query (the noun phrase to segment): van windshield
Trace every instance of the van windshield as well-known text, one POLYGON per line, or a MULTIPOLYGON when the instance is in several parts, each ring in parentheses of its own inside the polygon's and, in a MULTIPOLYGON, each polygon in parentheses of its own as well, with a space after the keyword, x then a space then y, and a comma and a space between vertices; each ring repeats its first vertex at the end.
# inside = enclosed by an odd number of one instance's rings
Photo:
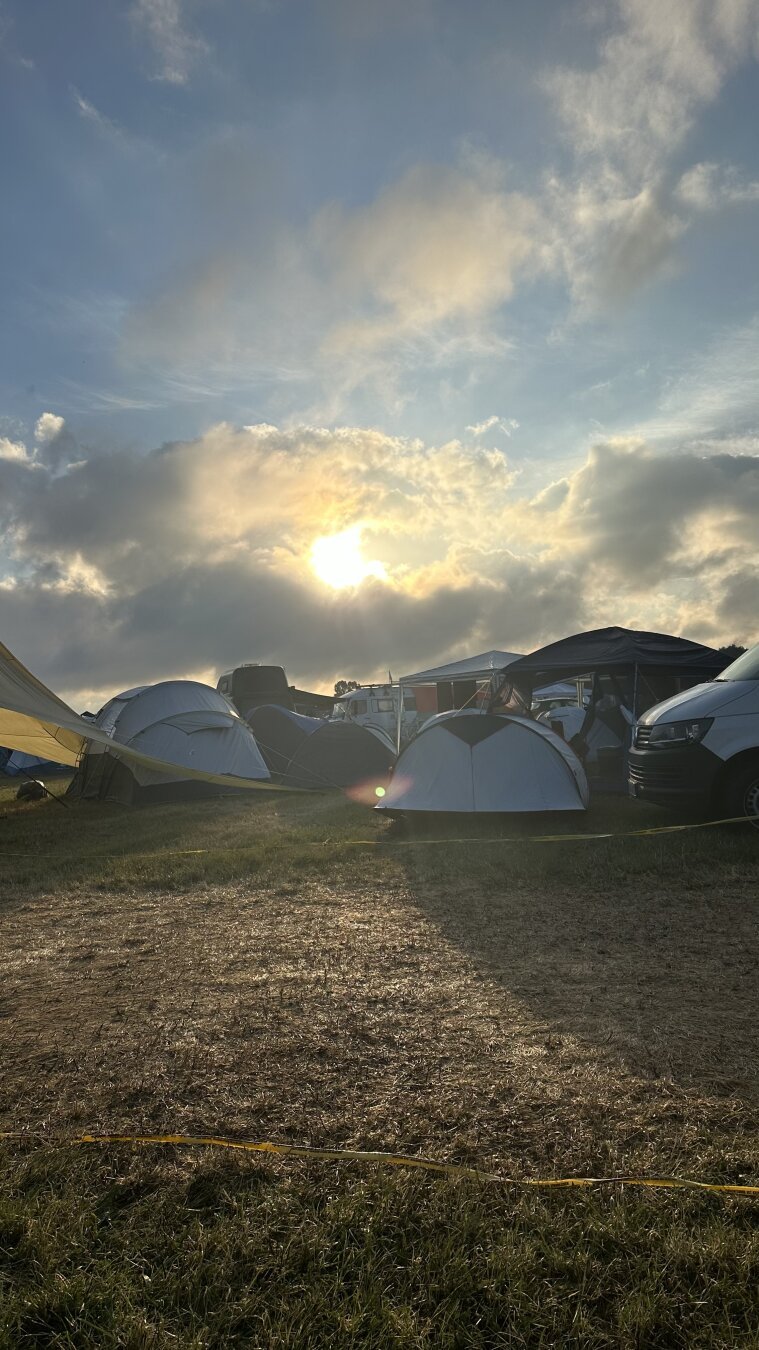
POLYGON ((723 671, 717 679, 721 681, 759 680, 759 644, 747 651, 723 671))

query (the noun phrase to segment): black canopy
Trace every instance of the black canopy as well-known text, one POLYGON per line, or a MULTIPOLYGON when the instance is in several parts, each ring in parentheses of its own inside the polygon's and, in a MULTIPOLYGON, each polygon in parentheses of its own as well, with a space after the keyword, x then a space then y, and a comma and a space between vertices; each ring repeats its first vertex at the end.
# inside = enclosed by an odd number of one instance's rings
POLYGON ((666 668, 675 672, 702 674, 705 679, 716 677, 725 666, 725 657, 713 648, 671 635, 639 630, 630 630, 615 626, 576 634, 549 645, 511 663, 507 669, 510 677, 522 674, 550 674, 554 679, 566 678, 594 671, 600 673, 617 671, 637 665, 642 668, 666 668))
POLYGON ((544 683, 590 674, 621 677, 634 675, 636 670, 641 676, 674 676, 679 687, 715 678, 727 664, 725 657, 713 648, 671 635, 614 626, 573 635, 538 650, 510 664, 503 676, 521 691, 527 693, 544 683))

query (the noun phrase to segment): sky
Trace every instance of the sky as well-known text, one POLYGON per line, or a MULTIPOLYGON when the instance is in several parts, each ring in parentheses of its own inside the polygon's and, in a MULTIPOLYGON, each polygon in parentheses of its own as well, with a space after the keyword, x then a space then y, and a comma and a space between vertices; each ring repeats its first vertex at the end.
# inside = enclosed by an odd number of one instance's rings
POLYGON ((43 680, 80 709, 134 684, 184 676, 210 681, 240 661, 283 663, 291 683, 329 690, 337 677, 366 680, 493 648, 524 652, 572 632, 614 623, 671 632, 716 645, 758 641, 759 421, 759 0, 469 0, 49 0, 0 0, 0 639, 43 680))

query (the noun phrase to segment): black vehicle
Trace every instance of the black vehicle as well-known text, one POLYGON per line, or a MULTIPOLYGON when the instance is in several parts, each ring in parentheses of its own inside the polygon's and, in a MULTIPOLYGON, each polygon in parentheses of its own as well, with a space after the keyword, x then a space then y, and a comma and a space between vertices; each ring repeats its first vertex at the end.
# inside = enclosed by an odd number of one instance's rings
POLYGON ((331 713, 334 701, 333 696, 302 690, 288 684, 284 668, 280 666, 249 663, 239 666, 221 675, 217 683, 217 690, 230 701, 242 717, 246 719, 251 709, 264 705, 275 705, 307 716, 326 717, 331 713))

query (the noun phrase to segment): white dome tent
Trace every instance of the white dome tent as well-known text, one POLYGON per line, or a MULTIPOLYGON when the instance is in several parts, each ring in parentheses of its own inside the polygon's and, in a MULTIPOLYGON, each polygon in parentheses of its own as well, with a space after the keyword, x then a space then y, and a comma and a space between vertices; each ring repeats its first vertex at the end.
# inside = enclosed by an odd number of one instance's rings
POLYGON ((124 802, 169 800, 221 792, 224 788, 184 774, 184 769, 248 780, 267 780, 271 776, 251 731, 216 690, 194 681, 170 681, 131 689, 110 700, 99 712, 94 725, 117 743, 173 767, 166 772, 157 772, 136 762, 125 762, 108 753, 106 746, 92 742, 68 791, 75 796, 124 802))
MULTIPOLYGON (((587 710, 576 706, 561 706, 538 714, 537 721, 555 731, 559 726, 564 739, 568 744, 576 736, 580 736, 587 719, 587 710)), ((597 715, 592 721, 584 737, 588 750, 584 757, 586 763, 596 763, 599 758, 599 751, 610 750, 621 750, 624 743, 618 732, 597 715)), ((633 722, 627 709, 620 708, 621 716, 629 726, 633 722)))
POLYGON ((399 756, 389 786, 377 809, 391 814, 411 812, 458 813, 519 813, 549 811, 581 811, 587 808, 589 798, 586 776, 576 755, 557 734, 531 719, 515 715, 500 715, 473 710, 460 710, 440 714, 429 721, 399 756))

